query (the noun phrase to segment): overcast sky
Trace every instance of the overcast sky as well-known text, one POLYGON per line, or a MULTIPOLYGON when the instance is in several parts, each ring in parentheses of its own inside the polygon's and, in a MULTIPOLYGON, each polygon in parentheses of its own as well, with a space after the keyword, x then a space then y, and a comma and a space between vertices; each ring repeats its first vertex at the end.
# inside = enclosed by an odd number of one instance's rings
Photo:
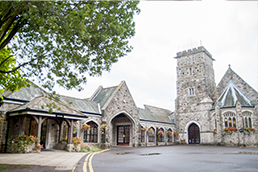
POLYGON ((134 47, 133 51, 125 57, 121 58, 118 62, 113 65, 110 72, 104 72, 101 77, 89 77, 87 83, 84 87, 84 91, 78 92, 74 90, 68 91, 58 88, 56 90, 59 94, 81 98, 89 98, 99 86, 107 87, 119 85, 122 80, 125 80, 137 106, 143 108, 144 104, 150 105, 167 109, 174 111, 174 101, 176 97, 176 61, 175 57, 177 52, 197 47, 201 44, 210 52, 215 60, 213 63, 215 74, 215 81, 217 85, 224 75, 230 63, 232 69, 258 92, 258 12, 258 1, 246 2, 218 2, 213 3, 209 2, 152 1, 141 1, 139 6, 141 13, 135 17, 136 27, 136 35, 130 40, 130 44, 134 47))

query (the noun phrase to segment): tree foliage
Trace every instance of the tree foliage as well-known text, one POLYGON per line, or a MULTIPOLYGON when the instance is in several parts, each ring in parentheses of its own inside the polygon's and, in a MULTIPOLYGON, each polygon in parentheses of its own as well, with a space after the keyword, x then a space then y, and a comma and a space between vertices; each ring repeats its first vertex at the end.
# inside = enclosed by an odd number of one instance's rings
POLYGON ((135 33, 135 24, 133 20, 134 14, 140 12, 138 6, 139 1, 0 1, 0 53, 9 49, 10 54, 12 58, 7 55, 0 54, 0 75, 6 79, 19 74, 19 77, 33 78, 37 78, 41 85, 50 89, 54 86, 55 82, 67 89, 75 88, 81 90, 80 84, 87 82, 86 74, 93 76, 102 74, 102 71, 109 71, 113 63, 117 62, 119 58, 124 56, 132 50, 132 47, 128 45, 128 41, 135 33), (23 71, 22 76, 20 69, 23 71), (9 66, 8 68, 3 66, 9 66))
MULTIPOLYGON (((16 69, 16 58, 11 55, 11 50, 8 48, 4 48, 0 50, 0 70, 5 71, 9 71, 14 70, 10 73, 4 73, 0 74, 0 93, 1 93, 4 93, 4 88, 8 88, 9 89, 7 90, 12 92, 26 86, 28 83, 28 82, 23 76, 22 78, 22 73, 21 69, 16 69)), ((0 94, 0 99, 2 98, 0 94)))

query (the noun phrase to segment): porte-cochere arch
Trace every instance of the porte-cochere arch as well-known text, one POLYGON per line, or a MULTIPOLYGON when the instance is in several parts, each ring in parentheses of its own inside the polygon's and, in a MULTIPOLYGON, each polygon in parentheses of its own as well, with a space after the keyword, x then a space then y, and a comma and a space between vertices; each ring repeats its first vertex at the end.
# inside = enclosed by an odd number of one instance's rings
POLYGON ((112 116, 108 122, 109 129, 108 130, 107 139, 111 144, 112 146, 121 145, 135 146, 135 144, 136 132, 137 128, 135 120, 130 114, 125 111, 122 111, 112 116))

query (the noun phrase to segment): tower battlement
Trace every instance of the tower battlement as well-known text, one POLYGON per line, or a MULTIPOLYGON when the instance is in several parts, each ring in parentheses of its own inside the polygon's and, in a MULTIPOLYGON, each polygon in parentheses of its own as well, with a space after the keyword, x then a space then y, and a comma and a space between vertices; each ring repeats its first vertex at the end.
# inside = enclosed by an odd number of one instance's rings
POLYGON ((215 60, 211 57, 213 56, 202 46, 199 46, 201 47, 190 49, 189 48, 186 52, 186 50, 179 52, 177 52, 177 56, 173 58, 179 58, 183 56, 186 56, 202 52, 204 52, 213 60, 215 60))

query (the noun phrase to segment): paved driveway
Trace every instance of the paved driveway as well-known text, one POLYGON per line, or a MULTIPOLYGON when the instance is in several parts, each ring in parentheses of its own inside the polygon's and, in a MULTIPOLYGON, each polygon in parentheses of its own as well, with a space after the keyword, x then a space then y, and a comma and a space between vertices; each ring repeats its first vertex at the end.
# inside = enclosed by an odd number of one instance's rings
POLYGON ((189 145, 185 146, 180 146, 152 147, 139 148, 121 147, 115 147, 111 148, 111 150, 95 155, 92 161, 92 165, 95 172, 138 172, 136 171, 145 172, 160 172, 174 171, 182 172, 180 171, 194 172, 207 171, 211 172, 232 171, 258 171, 258 148, 245 148, 243 149, 235 147, 227 147, 205 146, 198 145, 196 146, 191 146, 189 145))

